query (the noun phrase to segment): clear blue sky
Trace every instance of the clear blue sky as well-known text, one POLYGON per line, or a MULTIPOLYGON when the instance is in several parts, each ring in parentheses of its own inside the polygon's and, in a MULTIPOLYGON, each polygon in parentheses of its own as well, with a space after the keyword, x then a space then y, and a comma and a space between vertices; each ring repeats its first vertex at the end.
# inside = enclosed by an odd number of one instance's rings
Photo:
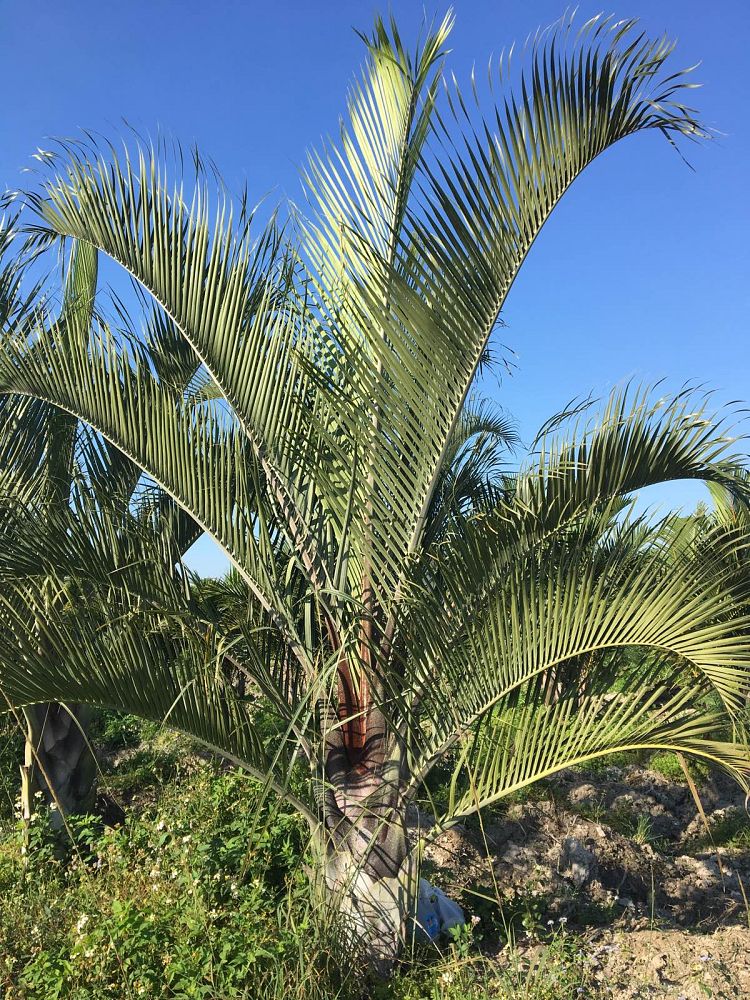
MULTIPOLYGON (((620 17, 639 16, 648 33, 667 32, 679 41, 674 68, 703 61, 695 76, 705 87, 692 93, 706 123, 725 134, 709 145, 687 147, 693 173, 656 134, 628 140, 596 162, 556 210, 507 300, 504 340, 516 353, 517 371, 496 390, 528 441, 542 421, 576 395, 602 393, 625 378, 652 381, 666 376, 671 387, 691 379, 717 388, 720 398, 749 400, 750 210, 750 115, 746 79, 750 34, 749 0, 612 0, 610 9, 620 17)), ((0 186, 14 188, 24 183, 21 170, 48 136, 72 136, 80 126, 115 135, 123 117, 146 133, 159 127, 214 158, 231 188, 247 181, 252 194, 299 199, 298 167, 307 148, 335 130, 349 80, 364 56, 353 28, 369 29, 375 11, 390 8, 364 0, 313 2, 129 0, 115 5, 85 0, 3 0, 0 45, 0 186)), ((483 68, 490 54, 561 16, 566 3, 546 0, 455 0, 456 22, 449 65, 465 81, 474 61, 483 68)), ((394 0, 390 5, 407 36, 415 36, 422 18, 422 3, 394 0)), ((682 483, 655 497, 661 502, 692 505, 700 494, 682 483)), ((192 563, 203 572, 219 572, 222 562, 200 542, 192 563)), ((586 1, 579 8, 581 21, 601 8, 586 1)), ((442 14, 446 5, 428 5, 428 14, 442 14)))

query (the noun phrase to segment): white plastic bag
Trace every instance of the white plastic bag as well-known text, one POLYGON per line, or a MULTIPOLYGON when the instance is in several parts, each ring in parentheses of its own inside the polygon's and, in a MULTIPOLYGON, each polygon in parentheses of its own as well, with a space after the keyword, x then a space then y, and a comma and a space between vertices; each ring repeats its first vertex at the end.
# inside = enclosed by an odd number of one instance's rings
POLYGON ((432 885, 425 879, 420 879, 419 884, 416 918, 418 936, 425 937, 430 940, 435 940, 440 934, 448 931, 453 927, 465 924, 465 918, 461 907, 447 896, 442 890, 432 885))

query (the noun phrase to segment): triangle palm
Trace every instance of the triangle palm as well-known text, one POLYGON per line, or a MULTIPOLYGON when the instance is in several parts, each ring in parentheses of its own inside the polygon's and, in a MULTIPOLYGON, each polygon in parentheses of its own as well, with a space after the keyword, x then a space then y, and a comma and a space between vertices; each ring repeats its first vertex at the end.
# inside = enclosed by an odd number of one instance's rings
MULTIPOLYGON (((27 642, 22 661, 3 666, 3 687, 16 704, 28 700, 30 680, 50 698, 80 698, 168 719, 266 778, 307 816, 325 851, 328 888, 336 889, 375 962, 391 962, 411 891, 404 805, 436 762, 457 749, 459 764, 444 824, 554 770, 619 748, 670 747, 709 758, 741 777, 748 761, 742 744, 713 738, 719 721, 734 717, 747 692, 750 658, 721 565, 686 559, 665 573, 661 532, 622 519, 623 497, 652 483, 674 478, 705 479, 747 496, 725 427, 691 396, 653 403, 643 396, 615 393, 599 424, 574 427, 569 439, 546 438, 537 461, 506 490, 487 490, 482 514, 455 510, 439 532, 432 529, 466 400, 513 280, 552 209, 588 164, 623 138, 650 130, 674 139, 704 134, 680 96, 689 84, 683 74, 663 74, 671 46, 637 35, 634 23, 594 18, 575 37, 569 23, 535 38, 522 72, 507 57, 491 78, 503 90, 485 118, 475 82, 467 96, 443 76, 450 15, 409 54, 394 23, 376 22, 363 75, 352 87, 340 141, 310 156, 305 175, 312 211, 283 234, 274 222, 256 242, 244 199, 236 210, 224 195, 212 212, 206 177, 197 161, 192 196, 166 177, 176 165, 161 146, 127 149, 65 144, 48 180, 29 196, 35 239, 75 238, 105 254, 132 276, 148 303, 146 339, 108 326, 7 331, 0 350, 0 391, 43 399, 87 424, 123 453, 225 550, 244 589, 245 614, 227 624, 166 586, 144 606, 140 581, 106 597, 139 610, 95 631, 82 615, 75 619, 77 672, 42 673, 27 642), (242 698, 224 676, 227 661, 242 670, 278 713, 284 736, 270 747, 254 725, 254 698, 242 698), (653 651, 657 663, 641 676, 622 667, 622 649, 653 651), (307 793, 289 791, 300 751, 308 764, 307 793), (558 668, 592 654, 597 665, 584 679, 558 668), (176 385, 165 359, 193 373, 176 385)), ((71 622, 57 621, 49 641, 68 647, 71 622)))

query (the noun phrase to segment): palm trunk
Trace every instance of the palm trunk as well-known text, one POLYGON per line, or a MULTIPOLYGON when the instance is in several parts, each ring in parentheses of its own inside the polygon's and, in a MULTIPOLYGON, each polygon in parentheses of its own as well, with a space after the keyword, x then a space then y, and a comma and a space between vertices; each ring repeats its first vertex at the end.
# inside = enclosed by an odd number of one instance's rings
POLYGON ((97 766, 86 733, 90 718, 90 708, 80 705, 63 706, 56 703, 46 703, 30 706, 24 710, 27 726, 24 763, 21 767, 22 789, 21 793, 22 815, 25 822, 29 823, 34 810, 34 794, 40 790, 48 807, 56 806, 51 812, 53 826, 58 829, 63 826, 65 816, 85 813, 92 810, 95 802, 97 766))
POLYGON ((322 829, 326 894, 336 909, 344 945, 378 976, 386 976, 393 967, 405 938, 406 926, 415 894, 415 880, 411 869, 405 817, 405 805, 401 799, 399 777, 400 763, 396 755, 382 762, 378 750, 379 740, 375 739, 354 764, 343 745, 329 746, 326 764, 325 822, 322 829))
POLYGON ((326 888, 330 899, 335 903, 343 953, 351 955, 376 976, 384 978, 390 973, 397 960, 406 937, 407 921, 412 909, 414 895, 408 855, 402 861, 376 871, 345 845, 327 851, 325 869, 326 888))

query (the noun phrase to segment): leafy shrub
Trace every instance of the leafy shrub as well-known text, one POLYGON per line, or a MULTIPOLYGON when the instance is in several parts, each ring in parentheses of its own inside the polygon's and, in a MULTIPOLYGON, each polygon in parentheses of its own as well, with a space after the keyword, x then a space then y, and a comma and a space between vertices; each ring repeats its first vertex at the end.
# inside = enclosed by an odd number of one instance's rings
MULTIPOLYGON (((106 829, 97 816, 82 816, 70 821, 70 840, 54 832, 46 809, 35 815, 28 833, 28 853, 21 854, 21 825, 9 823, 0 842, 0 995, 6 1000, 97 1000, 115 997, 181 1000, 328 1000, 361 998, 362 982, 355 969, 342 967, 341 958, 307 883, 306 830, 298 817, 265 796, 254 779, 207 758, 182 737, 158 728, 138 728, 126 716, 98 718, 98 743, 106 743, 104 786, 134 796, 124 825, 106 829)), ((461 900, 469 919, 468 926, 446 942, 426 947, 387 984, 372 984, 367 995, 377 1000, 483 1000, 498 997, 550 1000, 568 996, 598 997, 573 936, 564 934, 564 923, 547 921, 550 901, 535 883, 497 899, 496 887, 475 883, 461 900), (514 939, 538 940, 542 958, 531 962, 520 955, 514 939), (487 962, 478 951, 504 945, 501 963, 487 962)))
POLYGON ((129 714, 107 711, 99 711, 94 715, 89 730, 91 738, 98 748, 106 752, 116 751, 128 747, 138 746, 144 740, 154 738, 159 728, 155 723, 151 723, 129 714))

